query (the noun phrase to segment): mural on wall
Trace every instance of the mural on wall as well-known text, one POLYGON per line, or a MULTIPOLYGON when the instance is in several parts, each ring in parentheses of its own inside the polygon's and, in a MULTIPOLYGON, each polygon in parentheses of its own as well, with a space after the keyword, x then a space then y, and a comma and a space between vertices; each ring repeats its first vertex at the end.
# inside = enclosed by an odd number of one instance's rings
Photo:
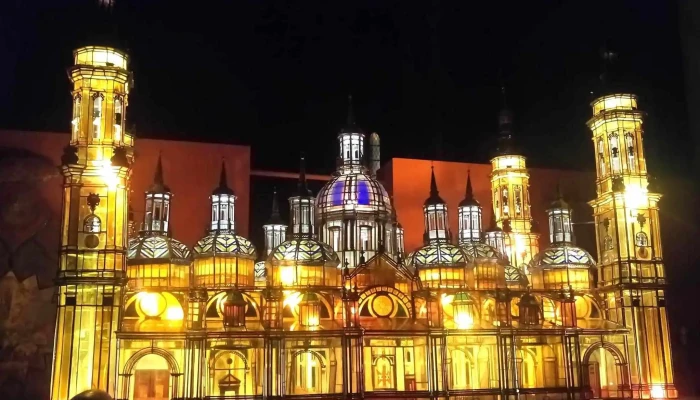
POLYGON ((24 150, 0 148, 0 398, 27 399, 43 399, 49 397, 55 315, 53 279, 56 272, 60 221, 60 203, 62 178, 58 170, 49 159, 24 150))

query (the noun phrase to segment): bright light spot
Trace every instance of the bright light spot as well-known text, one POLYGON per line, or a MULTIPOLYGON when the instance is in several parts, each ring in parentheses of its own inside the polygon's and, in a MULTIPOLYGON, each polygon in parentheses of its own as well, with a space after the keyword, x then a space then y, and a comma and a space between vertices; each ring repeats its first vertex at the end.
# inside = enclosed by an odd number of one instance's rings
POLYGON ((643 206, 647 206, 647 195, 648 191, 644 188, 639 187, 630 185, 625 188, 625 194, 624 192, 626 206, 631 209, 637 209, 643 206))
POLYGON ((156 293, 142 292, 139 299, 139 305, 144 314, 150 317, 155 317, 161 314, 165 305, 165 300, 160 294, 156 293))
POLYGON ((166 308, 164 320, 182 320, 184 317, 184 313, 181 307, 177 306, 169 306, 166 308))
POLYGON ((295 292, 285 291, 284 293, 285 297, 283 303, 283 307, 289 306, 293 309, 298 305, 301 300, 301 296, 302 297, 300 292, 295 292))
POLYGON ((295 268, 292 266, 289 266, 285 267, 280 267, 280 279, 282 284, 288 286, 288 285, 292 285, 295 281, 295 268))
POLYGON ((471 328, 473 325, 473 318, 471 314, 467 312, 460 312, 454 317, 454 321, 456 325, 459 329, 464 329, 471 328))
POLYGON ((111 161, 107 160, 103 160, 102 165, 100 169, 100 175, 104 180, 110 190, 115 190, 117 186, 118 182, 118 178, 116 175, 116 171, 112 168, 111 161))
POLYGON ((451 304, 454 298, 454 295, 448 295, 444 293, 443 293, 441 297, 441 302, 443 306, 445 306, 451 304))
POLYGON ((651 388, 651 397, 657 399, 664 398, 664 391, 662 387, 658 385, 653 385, 651 388))
POLYGON ((306 325, 310 327, 314 327, 319 325, 319 317, 317 316, 309 316, 307 319, 306 325))
POLYGON ((439 272, 432 272, 431 275, 431 279, 434 280, 439 280, 440 276, 439 272))

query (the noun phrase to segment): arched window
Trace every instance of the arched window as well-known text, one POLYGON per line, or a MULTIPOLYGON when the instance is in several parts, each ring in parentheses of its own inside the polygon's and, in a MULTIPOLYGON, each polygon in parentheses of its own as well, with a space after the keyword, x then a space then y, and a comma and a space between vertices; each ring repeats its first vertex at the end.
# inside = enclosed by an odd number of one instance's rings
POLYGON ((102 105, 105 96, 101 93, 95 93, 92 99, 93 102, 92 107, 92 139, 98 139, 101 134, 102 105))
POLYGON ((605 251, 606 250, 613 250, 614 246, 613 240, 611 236, 610 235, 606 235, 604 238, 604 243, 603 243, 605 251))
POLYGON ((99 233, 101 230, 101 221, 99 217, 94 214, 90 214, 85 218, 83 228, 84 232, 93 233, 99 233))
POLYGON ((502 204, 503 214, 507 215, 509 214, 508 191, 507 187, 503 186, 501 190, 502 192, 502 204))
POLYGON ((123 103, 123 98, 120 96, 116 96, 114 101, 115 117, 115 122, 114 141, 121 141, 123 121, 124 120, 123 115, 124 108, 123 103))
POLYGON ((516 216, 520 216, 522 212, 522 204, 521 187, 519 186, 515 186, 514 189, 515 209, 516 216))
POLYGON ((649 246, 649 242, 648 237, 646 233, 642 231, 635 233, 635 242, 636 246, 641 247, 647 247, 649 246))
POLYGON ((635 155, 634 142, 634 138, 631 132, 627 132, 625 135, 625 144, 627 151, 628 163, 629 171, 634 173, 635 169, 635 155))
POLYGON ((601 177, 605 176, 607 172, 606 169, 606 165, 604 151, 604 143, 602 139, 599 139, 598 144, 598 155, 599 161, 600 175, 601 177))
POLYGON ((612 173, 615 174, 620 173, 620 160, 619 141, 617 133, 613 133, 609 135, 610 148, 611 158, 611 163, 612 173))
POLYGON ((74 98, 73 107, 73 118, 71 122, 72 126, 73 139, 78 141, 79 137, 80 127, 81 105, 81 96, 77 94, 74 98))

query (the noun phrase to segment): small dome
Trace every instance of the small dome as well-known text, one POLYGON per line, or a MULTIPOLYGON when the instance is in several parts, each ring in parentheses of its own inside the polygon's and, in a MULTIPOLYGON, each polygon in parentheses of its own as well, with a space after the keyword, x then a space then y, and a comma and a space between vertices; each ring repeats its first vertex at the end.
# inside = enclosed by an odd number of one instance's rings
POLYGON ((319 212, 324 213, 330 213, 338 211, 377 211, 391 213, 392 208, 390 199, 384 187, 377 180, 362 172, 336 175, 320 190, 316 199, 316 207, 319 212))
POLYGON ((79 394, 73 397, 71 400, 112 400, 113 398, 106 392, 101 390, 95 389, 90 389, 79 394))
POLYGON ((325 243, 309 238, 303 238, 301 239, 294 239, 288 240, 282 243, 273 250, 268 258, 269 262, 274 266, 287 264, 320 265, 331 267, 336 267, 340 261, 337 255, 331 247, 325 243))
POLYGON ((494 248, 484 243, 476 242, 477 243, 471 242, 460 246, 465 253, 466 253, 468 262, 491 260, 504 265, 508 263, 508 258, 502 255, 494 248))
POLYGON ((244 258, 253 260, 257 258, 257 253, 253 244, 247 239, 234 233, 224 232, 213 232, 208 235, 197 242, 193 249, 194 257, 197 258, 212 256, 227 256, 244 258))
POLYGON ((462 248, 448 243, 437 243, 427 245, 410 254, 407 258, 409 266, 417 270, 423 268, 436 266, 461 267, 466 266, 468 257, 462 248))
POLYGON ((506 283, 511 283, 520 285, 525 287, 529 284, 527 277, 520 268, 508 264, 505 268, 505 275, 506 283))
POLYGON ((187 246, 172 238, 158 235, 152 235, 148 236, 139 236, 129 241, 128 258, 129 265, 149 264, 154 263, 167 262, 186 265, 190 263, 191 253, 187 246))
POLYGON ((528 265, 529 268, 545 267, 562 268, 579 268, 586 269, 595 267, 596 263, 592 256, 585 250, 579 247, 564 243, 560 243, 549 247, 532 258, 528 265))

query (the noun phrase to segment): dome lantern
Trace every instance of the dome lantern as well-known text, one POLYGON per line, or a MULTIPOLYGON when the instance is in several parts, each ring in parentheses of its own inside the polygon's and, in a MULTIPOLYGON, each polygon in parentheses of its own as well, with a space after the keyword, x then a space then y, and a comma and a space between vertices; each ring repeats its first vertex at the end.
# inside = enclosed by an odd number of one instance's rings
POLYGON ((460 202, 458 210, 458 215, 459 231, 458 238, 461 245, 472 243, 480 242, 482 234, 482 209, 479 203, 474 196, 472 187, 470 171, 468 173, 465 198, 460 202))

